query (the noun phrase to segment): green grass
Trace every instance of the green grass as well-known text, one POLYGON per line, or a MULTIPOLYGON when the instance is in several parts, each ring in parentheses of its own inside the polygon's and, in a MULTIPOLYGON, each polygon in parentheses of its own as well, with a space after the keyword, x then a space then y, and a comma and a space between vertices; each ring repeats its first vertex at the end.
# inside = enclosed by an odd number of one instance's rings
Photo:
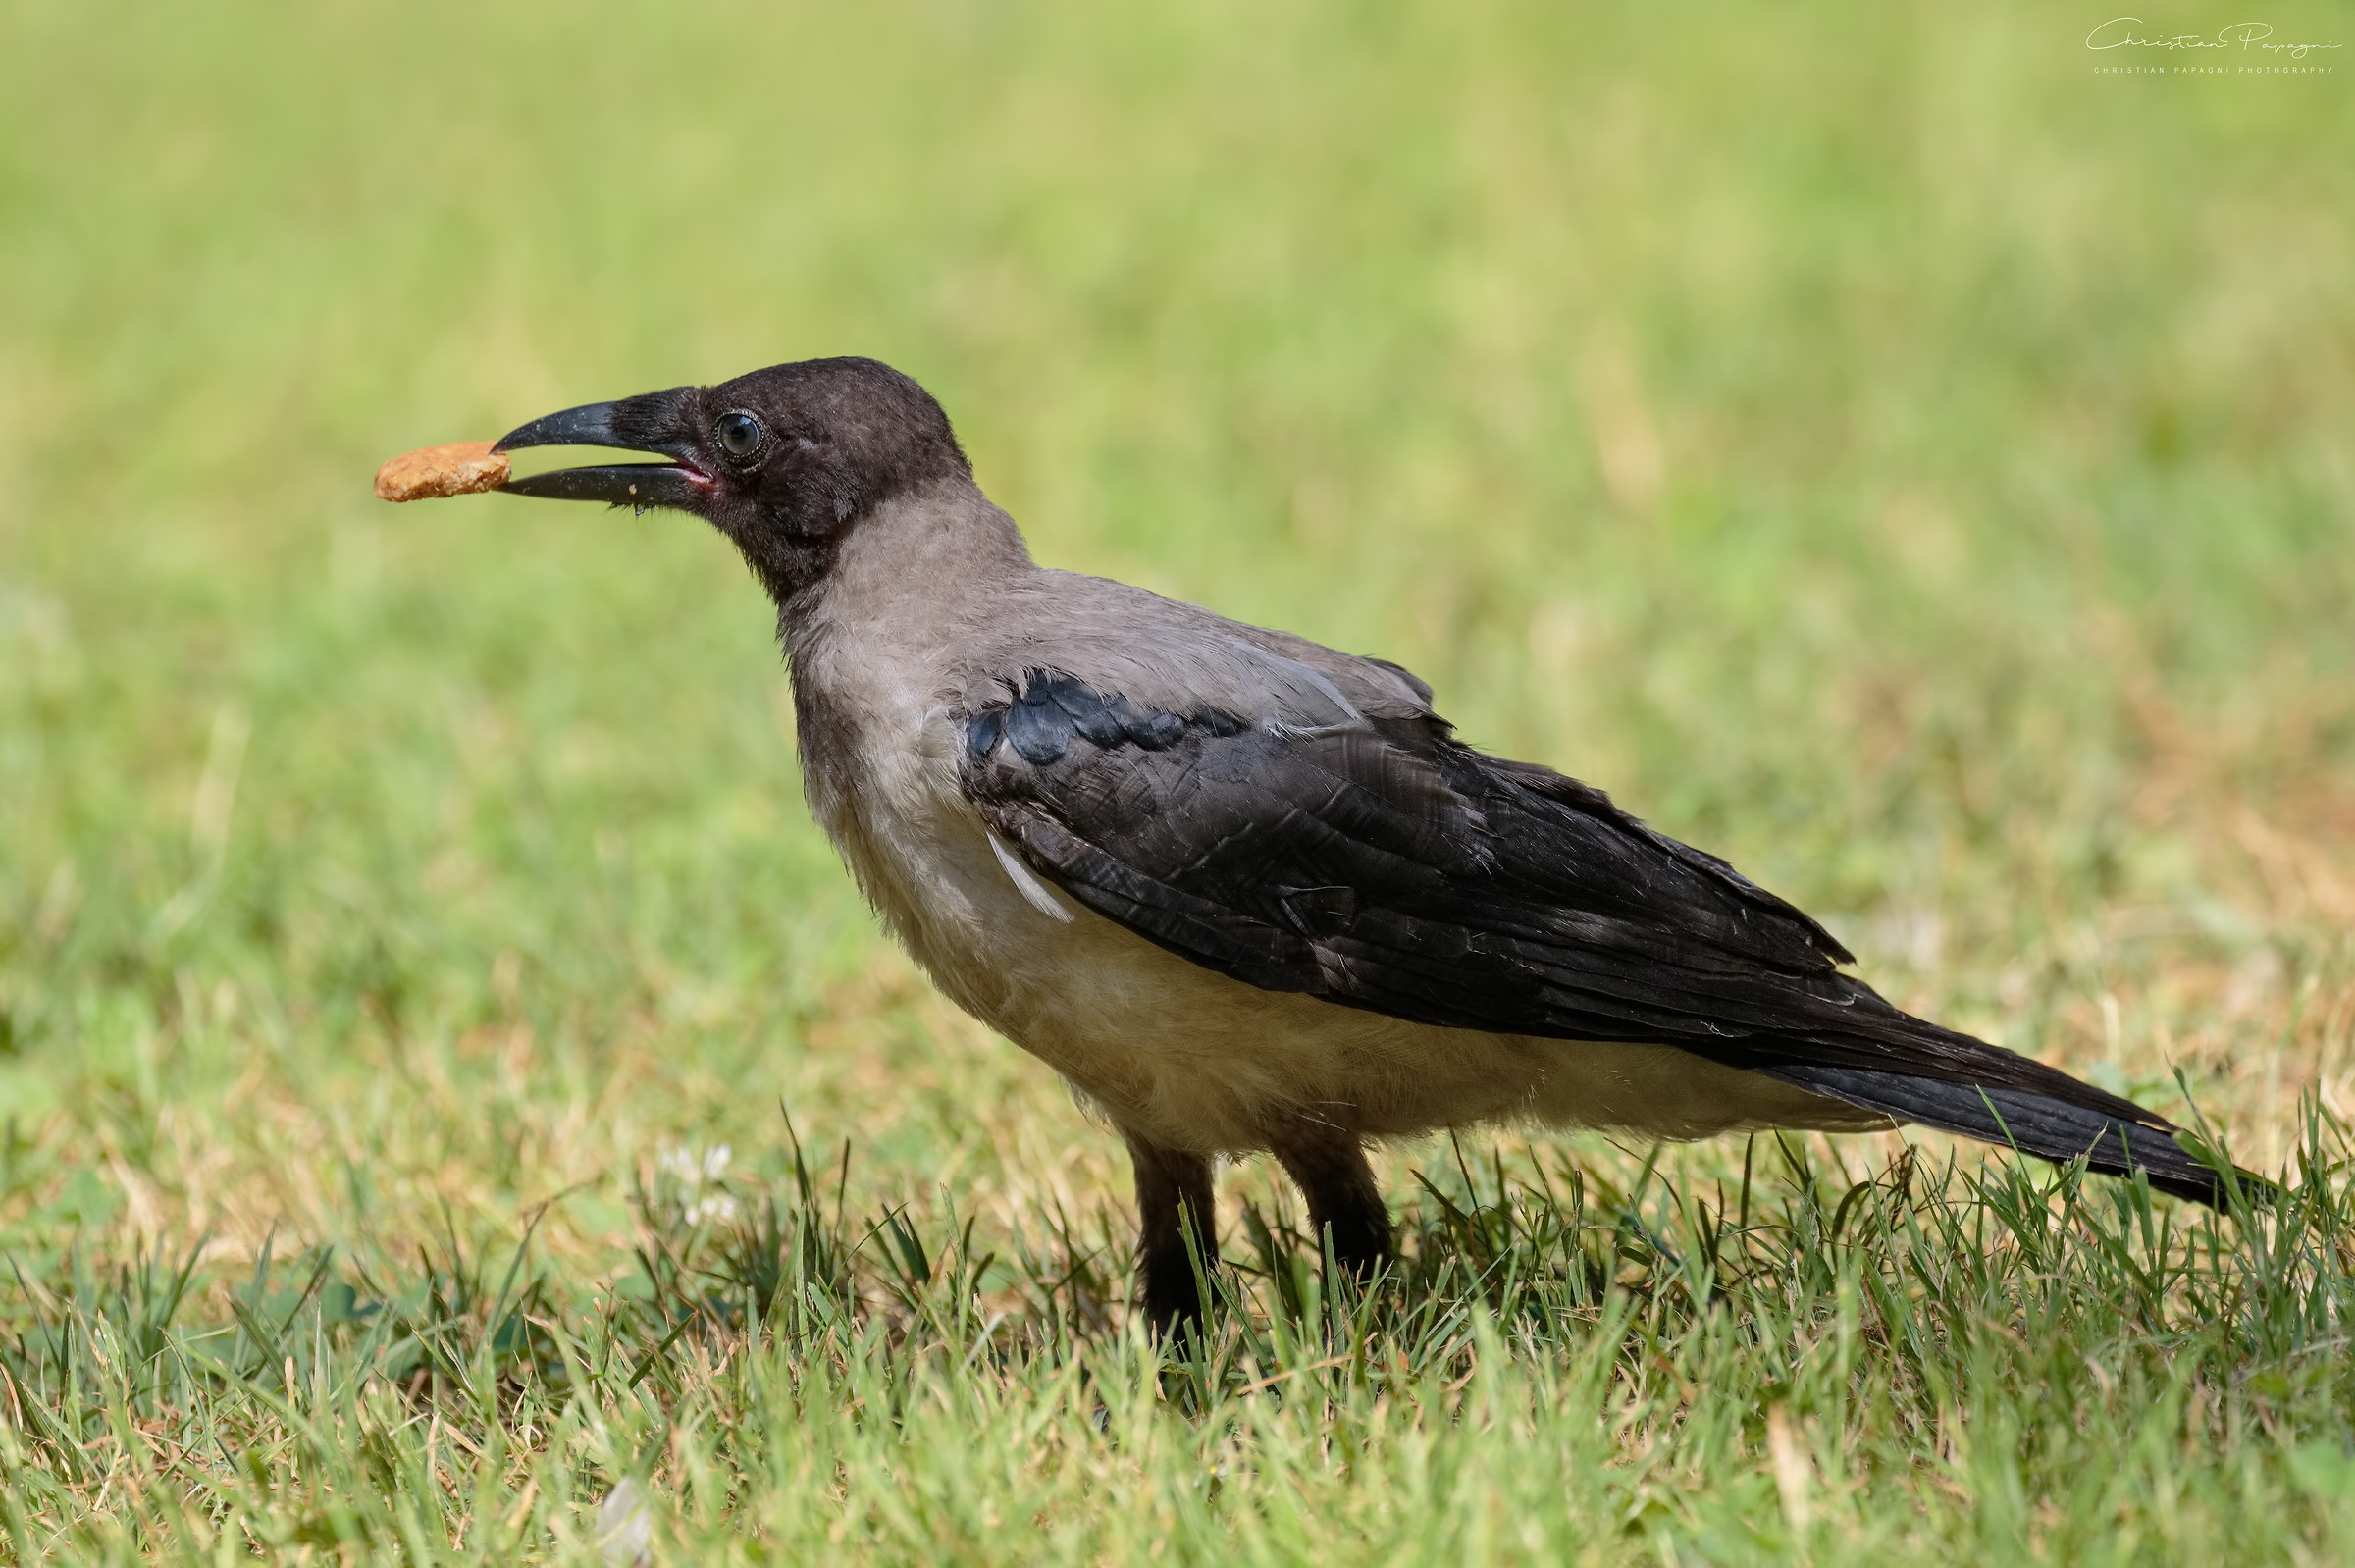
MULTIPOLYGON (((2355 1553, 2355 169, 2348 77, 2096 77, 2081 19, 2042 7, 1201 6, 1147 18, 1082 6, 84 7, 11 0, 0 26, 0 1552, 10 1560, 597 1560, 598 1503, 631 1478, 659 1562, 2337 1562, 2355 1553), (392 510, 366 493, 382 457, 578 402, 837 351, 889 358, 933 388, 1038 552, 1414 666, 1471 739, 1579 774, 1825 916, 1894 998, 2206 1124, 2245 1162, 2297 1183, 2281 1214, 2226 1219, 1922 1136, 1647 1147, 1480 1131, 1385 1155, 1406 1263, 1368 1299, 1324 1294, 1289 1199, 1259 1166, 1227 1175, 1220 1332, 1162 1363, 1127 1324, 1125 1164, 1042 1069, 948 1010, 883 942, 802 807, 768 608, 722 545, 693 523, 491 498, 392 510)), ((2341 11, 2269 11, 2281 36, 2340 37, 2341 11)))

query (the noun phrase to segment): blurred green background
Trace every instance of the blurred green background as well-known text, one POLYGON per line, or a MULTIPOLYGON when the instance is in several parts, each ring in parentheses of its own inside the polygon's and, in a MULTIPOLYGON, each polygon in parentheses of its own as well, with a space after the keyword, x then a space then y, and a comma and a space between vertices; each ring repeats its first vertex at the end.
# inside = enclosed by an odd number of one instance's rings
MULTIPOLYGON (((369 497, 374 465, 414 444, 494 435, 550 408, 822 354, 874 354, 928 385, 1043 560, 1126 579, 1417 668, 1469 738, 1577 773, 1827 916, 1900 999, 2178 1108, 2168 1071, 2181 1065, 2250 1157, 2277 1152, 2296 1088, 2344 1092, 2355 979, 2355 128, 2346 76, 2099 76, 2080 15, 2046 5, 1582 8, 1534 4, 696 6, 6 5, 0 20, 0 1224, 26 1258, 85 1238, 401 1231, 443 1196, 497 1224, 565 1186, 582 1239, 618 1233, 617 1182, 664 1141, 717 1138, 773 1163, 779 1097, 888 1190, 1120 1196, 1122 1168, 1045 1072, 950 1017, 882 943, 801 805, 770 611, 725 547, 693 522, 485 497, 394 510, 369 497)), ((2344 26, 2338 8, 2282 6, 2281 35, 2344 26)))

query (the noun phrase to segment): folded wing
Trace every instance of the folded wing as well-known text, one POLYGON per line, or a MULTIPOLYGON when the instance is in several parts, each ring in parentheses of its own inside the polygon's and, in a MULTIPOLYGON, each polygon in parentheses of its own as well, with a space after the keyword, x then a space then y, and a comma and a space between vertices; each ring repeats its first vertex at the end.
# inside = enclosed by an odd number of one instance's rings
POLYGON ((1665 1043, 1863 1108, 2118 1173, 2143 1167, 2159 1189, 2217 1202, 2219 1176, 2179 1148, 2164 1119, 2040 1064, 1907 1015, 1836 967, 1851 956, 1813 920, 1713 858, 1649 829, 1590 787, 1542 767, 1490 758, 1457 742, 1431 716, 1299 724, 1278 716, 1151 709, 1055 669, 1032 669, 968 716, 964 789, 986 821, 1036 869, 1089 908, 1193 962, 1246 982, 1434 1024, 1569 1039, 1665 1043))

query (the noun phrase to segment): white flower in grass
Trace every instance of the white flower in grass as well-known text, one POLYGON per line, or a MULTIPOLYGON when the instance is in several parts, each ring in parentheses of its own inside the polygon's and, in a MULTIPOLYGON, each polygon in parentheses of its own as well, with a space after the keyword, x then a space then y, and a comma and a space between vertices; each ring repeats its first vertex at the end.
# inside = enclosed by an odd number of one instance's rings
POLYGON ((658 1155, 658 1167, 684 1188, 681 1201, 682 1215, 690 1224, 731 1221, 738 1213, 736 1201, 724 1191, 702 1191, 706 1186, 717 1188, 723 1181, 733 1151, 727 1143, 719 1143, 700 1152, 690 1147, 678 1145, 665 1146, 658 1155))
POLYGON ((658 1154, 658 1164, 663 1171, 690 1187, 722 1180, 732 1157, 731 1145, 720 1142, 700 1153, 690 1146, 667 1145, 658 1154))

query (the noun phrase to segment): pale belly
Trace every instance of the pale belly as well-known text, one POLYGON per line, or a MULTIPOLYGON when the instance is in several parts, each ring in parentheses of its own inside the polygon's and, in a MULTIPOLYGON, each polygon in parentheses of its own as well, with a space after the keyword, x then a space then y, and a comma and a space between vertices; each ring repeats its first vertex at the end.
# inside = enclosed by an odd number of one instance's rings
POLYGON ((903 942, 953 1001, 1062 1073, 1117 1125, 1163 1145, 1209 1154, 1266 1149, 1301 1121, 1329 1124, 1369 1138, 1402 1137, 1490 1121, 1614 1128, 1656 1137, 1691 1138, 1760 1126, 1887 1127, 1888 1121, 1662 1045, 1567 1041, 1418 1024, 1294 993, 1266 992, 1188 962, 1095 915, 1059 890, 1046 894, 1070 918, 1045 914, 1001 865, 976 818, 868 835, 878 862, 862 872, 903 942), (920 862, 889 853, 893 843, 923 845, 920 862))

